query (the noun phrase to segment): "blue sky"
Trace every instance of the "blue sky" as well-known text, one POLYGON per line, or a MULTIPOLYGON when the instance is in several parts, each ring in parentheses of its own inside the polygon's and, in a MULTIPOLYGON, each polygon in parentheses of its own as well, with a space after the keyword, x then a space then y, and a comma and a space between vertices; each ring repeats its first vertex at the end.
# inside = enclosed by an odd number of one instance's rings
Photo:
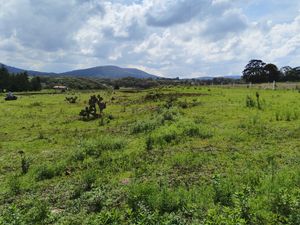
POLYGON ((117 65, 123 67, 135 67, 154 74, 170 77, 192 77, 233 75, 240 74, 249 60, 255 58, 274 63, 280 67, 285 65, 300 66, 300 2, 295 0, 286 1, 274 0, 124 0, 12 0, 0 0, 0 62, 10 65, 23 68, 51 72, 61 72, 81 68, 104 65, 117 65))

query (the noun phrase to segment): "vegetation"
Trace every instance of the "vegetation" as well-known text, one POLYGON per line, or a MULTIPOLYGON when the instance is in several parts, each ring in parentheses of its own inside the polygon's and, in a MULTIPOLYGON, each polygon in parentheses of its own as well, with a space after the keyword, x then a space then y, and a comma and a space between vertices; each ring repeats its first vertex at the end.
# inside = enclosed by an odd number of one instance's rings
POLYGON ((0 69, 0 92, 7 91, 37 91, 41 90, 41 82, 39 77, 34 77, 31 79, 29 79, 28 75, 26 72, 17 74, 9 74, 8 70, 3 66, 0 69))
POLYGON ((76 104, 64 104, 67 93, 53 95, 44 93, 22 95, 18 101, 8 102, 0 99, 0 119, 1 123, 0 138, 0 224, 208 224, 300 224, 300 153, 299 149, 300 127, 300 100, 298 90, 269 90, 228 86, 218 87, 194 86, 159 87, 148 90, 110 90, 83 92, 75 92, 79 100, 76 104), (78 111, 93 102, 97 106, 98 102, 108 102, 105 112, 98 120, 81 121, 78 111), (91 97, 97 101, 86 102, 91 97))
POLYGON ((86 121, 95 119, 100 118, 103 116, 103 110, 106 108, 106 104, 107 103, 103 102, 103 98, 99 95, 92 95, 89 100, 88 104, 90 105, 84 108, 86 109, 81 110, 79 114, 83 120, 87 120, 86 121), (98 112, 99 110, 99 114, 98 112))
POLYGON ((249 62, 246 66, 243 72, 243 77, 241 78, 247 82, 258 83, 270 82, 277 81, 275 82, 284 81, 289 81, 293 82, 300 81, 300 67, 292 68, 288 66, 284 67, 279 70, 276 65, 272 64, 267 64, 265 63, 261 60, 256 60, 254 59, 249 62))
POLYGON ((73 96, 75 97, 72 96, 70 97, 65 97, 65 100, 71 104, 75 104, 78 98, 77 96, 73 96))

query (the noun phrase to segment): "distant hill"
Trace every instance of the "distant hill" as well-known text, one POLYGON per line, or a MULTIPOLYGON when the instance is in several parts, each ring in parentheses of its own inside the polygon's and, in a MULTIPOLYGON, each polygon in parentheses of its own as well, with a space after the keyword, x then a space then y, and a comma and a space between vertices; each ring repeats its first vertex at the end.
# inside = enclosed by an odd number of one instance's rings
POLYGON ((18 73, 27 71, 28 74, 34 76, 68 76, 85 77, 106 78, 110 78, 114 79, 127 77, 142 78, 158 78, 158 76, 147 73, 141 70, 136 69, 132 68, 122 68, 115 66, 102 66, 85 69, 75 70, 67 72, 61 73, 54 73, 44 72, 29 70, 22 69, 5 65, 5 64, 0 63, 0 65, 2 65, 6 67, 10 73, 18 73))
POLYGON ((209 77, 198 77, 194 79, 203 80, 213 80, 215 78, 223 78, 227 79, 225 78, 232 79, 241 79, 241 76, 239 75, 228 75, 230 76, 225 76, 213 77, 207 76, 209 77))
POLYGON ((2 66, 2 65, 8 69, 9 73, 19 73, 27 71, 28 74, 34 76, 51 75, 55 75, 55 73, 39 72, 40 71, 26 70, 22 69, 14 67, 13 67, 0 63, 0 66, 2 66))
POLYGON ((143 78, 156 78, 157 76, 144 72, 144 71, 132 68, 122 68, 115 66, 98 66, 100 67, 95 67, 86 69, 76 70, 59 74, 59 75, 66 76, 80 76, 87 77, 85 76, 91 77, 112 78, 122 78, 126 77, 143 78))

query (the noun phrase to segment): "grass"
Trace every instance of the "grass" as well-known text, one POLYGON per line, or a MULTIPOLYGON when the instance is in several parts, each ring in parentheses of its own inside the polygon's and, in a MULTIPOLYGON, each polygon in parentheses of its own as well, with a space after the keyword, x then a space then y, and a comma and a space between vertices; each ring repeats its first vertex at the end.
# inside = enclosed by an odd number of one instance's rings
POLYGON ((300 95, 297 90, 289 89, 268 90, 238 87, 168 87, 136 92, 77 92, 78 100, 77 104, 69 104, 64 101, 67 94, 47 94, 21 95, 17 101, 7 102, 0 100, 0 224, 300 224, 300 218, 300 95), (85 122, 79 120, 79 112, 92 94, 100 94, 107 103, 104 119, 85 122), (260 108, 256 104, 256 91, 260 96, 260 108), (26 162, 26 173, 24 173, 24 162, 26 162), (20 157, 20 150, 25 153, 20 157))

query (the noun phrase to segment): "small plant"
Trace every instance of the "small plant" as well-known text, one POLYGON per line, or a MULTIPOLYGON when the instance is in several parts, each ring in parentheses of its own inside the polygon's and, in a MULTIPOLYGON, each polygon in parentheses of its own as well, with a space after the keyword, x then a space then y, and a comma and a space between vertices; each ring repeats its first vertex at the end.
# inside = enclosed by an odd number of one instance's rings
POLYGON ((31 107, 37 107, 42 106, 42 103, 40 102, 34 102, 29 105, 31 107))
POLYGON ((9 191, 11 194, 16 195, 21 193, 21 186, 19 178, 17 175, 12 175, 14 176, 9 177, 8 183, 9 191))
POLYGON ((88 171, 83 174, 81 182, 82 182, 82 186, 84 191, 89 191, 93 188, 92 187, 96 180, 96 176, 97 177, 95 172, 93 171, 88 171))
POLYGON ((256 101, 250 96, 248 95, 246 98, 246 107, 251 108, 257 107, 260 111, 262 108, 260 99, 260 95, 257 91, 256 94, 256 101))
POLYGON ((65 100, 71 104, 75 104, 78 98, 79 97, 75 96, 73 97, 66 97, 65 100))
POLYGON ((50 213, 49 207, 47 203, 45 201, 37 199, 35 199, 31 204, 26 207, 30 208, 30 209, 25 217, 26 223, 27 224, 47 224, 46 222, 49 217, 50 213))
POLYGON ((251 96, 247 96, 246 99, 246 105, 248 108, 252 108, 255 107, 255 102, 251 96))
POLYGON ((257 91, 256 93, 257 107, 259 109, 263 109, 261 108, 260 99, 260 95, 257 91))
POLYGON ((26 158, 25 153, 25 152, 21 150, 21 151, 18 152, 21 158, 21 168, 22 174, 26 174, 28 171, 30 166, 30 162, 28 158, 26 158))
POLYGON ((36 173, 35 180, 37 181, 41 181, 49 179, 52 179, 53 177, 61 175, 65 169, 66 168, 62 165, 50 165, 44 164, 40 166, 36 169, 36 173))
POLYGON ((164 106, 166 106, 164 107, 168 109, 172 108, 177 100, 177 97, 175 96, 170 96, 167 100, 164 106))
POLYGON ((104 100, 103 99, 99 94, 98 96, 94 95, 92 95, 89 100, 88 104, 90 105, 84 108, 86 109, 80 110, 82 111, 78 114, 81 116, 82 120, 87 121, 95 119, 100 118, 103 116, 103 111, 106 107, 106 103, 102 101, 104 100))
POLYGON ((148 138, 147 136, 146 143, 146 150, 149 151, 153 149, 154 142, 153 138, 149 136, 148 138))
POLYGON ((186 109, 190 106, 189 105, 187 101, 186 99, 184 102, 180 102, 178 103, 181 108, 184 109, 186 109))

